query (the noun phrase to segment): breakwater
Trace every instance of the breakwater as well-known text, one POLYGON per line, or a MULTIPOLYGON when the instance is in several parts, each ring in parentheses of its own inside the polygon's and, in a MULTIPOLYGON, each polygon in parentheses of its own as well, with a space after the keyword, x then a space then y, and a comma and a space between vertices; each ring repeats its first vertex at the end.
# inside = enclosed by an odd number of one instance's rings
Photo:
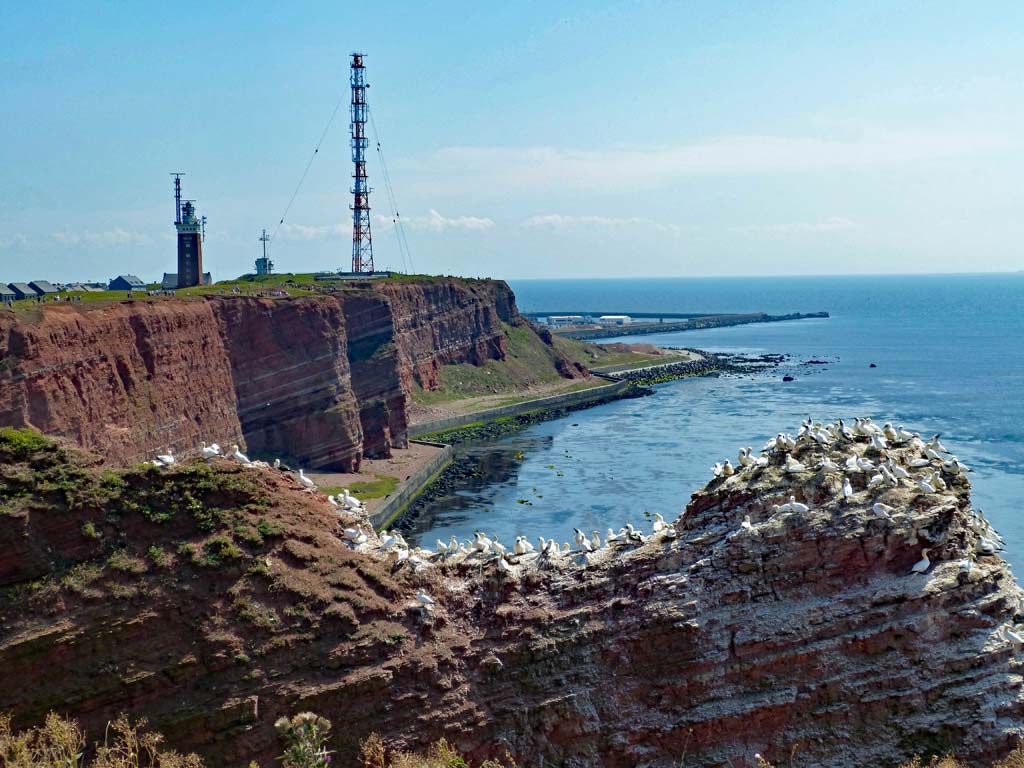
POLYGON ((779 322, 795 320, 828 318, 830 313, 824 312, 792 313, 780 315, 771 315, 764 313, 713 315, 690 318, 676 322, 640 323, 602 328, 553 330, 552 333, 572 339, 585 340, 623 336, 686 331, 759 323, 779 322))

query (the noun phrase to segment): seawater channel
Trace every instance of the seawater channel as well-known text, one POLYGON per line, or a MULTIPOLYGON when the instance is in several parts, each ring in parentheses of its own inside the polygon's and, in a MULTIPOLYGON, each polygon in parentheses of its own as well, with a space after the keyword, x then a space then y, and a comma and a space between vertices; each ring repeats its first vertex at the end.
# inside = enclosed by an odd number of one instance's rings
POLYGON ((869 415, 879 422, 892 421, 928 436, 941 431, 945 444, 975 470, 971 476, 975 507, 983 509, 1007 541, 1006 557, 1011 564, 1024 563, 1024 521, 1017 512, 1018 499, 1024 498, 1024 475, 1019 461, 1022 445, 1003 418, 1006 398, 985 386, 1007 360, 974 355, 974 367, 966 369, 940 349, 894 343, 841 341, 842 320, 806 320, 642 337, 655 344, 743 354, 788 354, 788 361, 761 374, 724 375, 683 379, 656 386, 652 396, 613 402, 569 414, 496 439, 456 447, 458 473, 441 496, 416 508, 406 537, 429 548, 453 535, 466 540, 478 528, 510 545, 518 534, 569 541, 576 526, 589 534, 629 523, 650 531, 649 513, 659 512, 671 520, 684 509, 691 496, 711 478, 711 464, 729 458, 735 463, 740 446, 759 448, 778 431, 795 432, 803 418, 830 420, 869 415))

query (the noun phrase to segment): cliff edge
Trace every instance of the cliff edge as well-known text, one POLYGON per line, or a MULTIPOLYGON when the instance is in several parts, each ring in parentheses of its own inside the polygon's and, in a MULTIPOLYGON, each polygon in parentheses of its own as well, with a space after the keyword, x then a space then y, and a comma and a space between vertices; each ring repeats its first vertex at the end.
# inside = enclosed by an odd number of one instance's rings
MULTIPOLYGON (((182 298, 147 298, 95 307, 88 304, 47 304, 28 312, 0 311, 0 425, 35 428, 99 453, 107 464, 124 466, 172 449, 182 456, 197 455, 201 439, 227 446, 237 443, 258 455, 287 457, 309 468, 356 471, 363 456, 388 457, 392 448, 406 446, 410 387, 436 388, 441 366, 462 363, 477 365, 507 357, 506 326, 525 326, 506 283, 436 277, 327 288, 321 295, 297 298, 263 298, 229 295, 182 298)), ((583 376, 577 368, 558 366, 564 359, 552 349, 553 364, 564 377, 583 376)))
POLYGON ((147 715, 174 748, 199 751, 218 765, 270 759, 276 750, 273 722, 281 714, 309 708, 340 724, 330 745, 344 759, 374 730, 400 745, 420 746, 442 735, 476 758, 509 750, 521 764, 617 766, 755 765, 755 754, 797 766, 896 763, 918 753, 954 752, 974 761, 1005 754, 1019 740, 1024 702, 1016 625, 1021 619, 1021 591, 995 548, 996 535, 971 504, 969 481, 957 465, 927 458, 916 441, 877 450, 865 437, 801 438, 699 491, 669 529, 583 553, 509 555, 510 571, 500 571, 494 552, 436 556, 384 547, 361 515, 342 512, 280 472, 239 467, 223 460, 159 469, 102 470, 96 460, 28 433, 6 431, 0 438, 0 668, 19 685, 0 688, 0 708, 14 711, 17 725, 39 720, 49 709, 72 713, 93 730, 124 708, 147 715), (889 482, 876 467, 884 459, 908 473, 889 482), (423 591, 436 601, 428 610, 415 596, 423 591), (349 543, 362 528, 366 543, 349 543))

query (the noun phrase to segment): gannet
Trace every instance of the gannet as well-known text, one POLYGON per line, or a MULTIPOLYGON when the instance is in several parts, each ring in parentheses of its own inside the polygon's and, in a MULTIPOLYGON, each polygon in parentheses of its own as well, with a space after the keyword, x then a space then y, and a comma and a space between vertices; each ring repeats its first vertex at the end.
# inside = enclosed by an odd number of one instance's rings
POLYGON ((722 467, 722 474, 727 477, 735 474, 735 468, 727 458, 724 463, 722 467))
POLYGON ((712 471, 715 477, 721 477, 724 470, 723 466, 720 462, 716 462, 711 468, 711 472, 712 471))
POLYGON ((927 467, 931 465, 931 461, 926 458, 915 458, 908 461, 908 466, 915 468, 920 468, 927 467))
POLYGON ((943 453, 949 453, 949 452, 940 441, 940 434, 935 434, 934 436, 927 444, 928 447, 935 451, 943 453))
POLYGON ((800 462, 794 459, 790 454, 786 454, 785 461, 785 472, 790 473, 795 473, 805 471, 806 467, 800 462))
POLYGON ((498 565, 498 570, 503 573, 511 573, 513 569, 509 563, 505 559, 504 555, 499 557, 497 565, 498 565))
POLYGON ((634 542, 643 543, 645 542, 645 537, 638 531, 634 529, 631 523, 627 523, 625 527, 626 529, 626 535, 628 539, 634 542))
POLYGON ((915 438, 915 434, 908 431, 904 429, 905 428, 901 425, 896 428, 897 438, 898 442, 904 443, 911 441, 915 438))
POLYGON ((654 514, 655 519, 652 527, 654 532, 660 532, 666 527, 666 523, 663 517, 659 512, 654 514))
POLYGON ((975 549, 979 554, 988 555, 994 554, 997 550, 996 544, 985 536, 980 536, 976 543, 975 549))
POLYGON ((622 540, 622 531, 618 534, 614 533, 612 529, 608 527, 606 537, 606 544, 610 545, 618 542, 622 540))
POLYGON ((591 538, 591 544, 592 548, 596 550, 601 548, 602 544, 601 539, 599 532, 595 530, 596 531, 592 531, 591 538))
POLYGON ((589 543, 584 533, 578 528, 574 528, 574 535, 573 539, 579 549, 583 549, 585 541, 588 545, 589 543))
POLYGON ((947 490, 947 485, 941 476, 941 473, 932 471, 929 481, 937 491, 942 491, 947 490))
POLYGON ((852 486, 848 478, 844 478, 841 491, 843 498, 848 501, 853 495, 853 491, 852 486))
POLYGON ((448 546, 439 539, 438 538, 436 542, 437 546, 436 548, 439 555, 444 555, 448 553, 448 546))
POLYGON ((387 550, 398 542, 397 537, 388 533, 386 529, 380 533, 380 548, 387 550))
POLYGON ((894 508, 885 504, 877 501, 872 508, 875 513, 883 517, 889 518, 894 509, 894 508))
POLYGON ((887 450, 888 448, 887 442, 883 436, 879 434, 872 434, 870 441, 870 446, 876 450, 883 452, 887 450))
POLYGON ((885 478, 881 473, 877 473, 870 478, 868 484, 868 488, 872 488, 885 482, 885 478))
POLYGON ((969 556, 959 563, 959 572, 969 574, 973 571, 973 561, 969 556))
POLYGON ((435 605, 435 600, 428 594, 424 591, 420 591, 416 596, 416 598, 424 608, 424 609, 429 610, 435 605))
POLYGON ((237 461, 245 465, 251 464, 251 462, 246 455, 241 452, 237 444, 232 444, 232 458, 237 461))
POLYGON ((1009 626, 1004 626, 1003 633, 1005 638, 1009 640, 1014 646, 1014 650, 1024 644, 1024 636, 1018 631, 1016 627, 1012 628, 1009 626))
POLYGON ((169 449, 167 454, 158 455, 156 458, 160 463, 166 466, 170 466, 175 464, 176 460, 171 449, 169 449))
POLYGON ((520 535, 516 539, 513 550, 516 555, 525 555, 528 550, 524 543, 523 539, 524 537, 520 535))
POLYGON ((856 464, 860 469, 861 471, 865 472, 873 470, 876 468, 874 464, 871 461, 859 456, 854 459, 856 464))
POLYGON ((663 531, 663 537, 666 539, 676 539, 677 535, 676 529, 672 526, 667 526, 663 531))
POLYGON ((491 548, 501 556, 504 556, 507 550, 507 548, 502 544, 500 542, 496 535, 493 540, 491 540, 491 548))
POLYGON ((890 461, 888 466, 889 470, 894 477, 898 479, 910 479, 910 474, 902 467, 890 461))
POLYGON ((899 436, 897 430, 895 430, 890 422, 886 422, 883 426, 882 431, 887 441, 895 443, 899 441, 899 436))
POLYGON ((201 444, 201 454, 203 459, 209 460, 214 457, 219 455, 219 451, 212 446, 208 446, 204 440, 201 444))
POLYGON ((309 489, 316 489, 316 485, 314 481, 304 475, 304 470, 300 468, 298 472, 298 479, 301 484, 305 487, 309 489))
POLYGON ((743 520, 741 523, 741 529, 749 532, 753 530, 753 525, 751 521, 751 516, 749 515, 745 515, 743 520))
POLYGON ((798 513, 807 513, 810 509, 809 505, 796 501, 795 496, 791 495, 789 498, 789 502, 788 507, 790 511, 798 513))
POLYGON ((935 488, 925 479, 919 479, 916 481, 916 485, 923 493, 935 493, 935 488))
POLYGON ((754 464, 754 460, 751 455, 753 449, 748 447, 747 449, 742 448, 739 450, 738 461, 742 467, 747 467, 754 464))
POLYGON ((763 468, 768 466, 769 460, 767 456, 759 456, 754 462, 754 466, 757 468, 763 468))
POLYGON ((927 548, 923 548, 921 554, 921 560, 920 560, 912 566, 911 572, 923 574, 927 571, 931 564, 931 563, 928 557, 929 549, 927 548))

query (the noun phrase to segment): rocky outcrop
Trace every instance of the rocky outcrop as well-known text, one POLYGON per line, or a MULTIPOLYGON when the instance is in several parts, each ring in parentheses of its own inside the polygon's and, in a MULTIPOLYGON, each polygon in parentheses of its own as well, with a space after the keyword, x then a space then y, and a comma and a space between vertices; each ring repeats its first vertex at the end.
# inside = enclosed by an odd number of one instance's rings
MULTIPOLYGON (((827 455, 841 468, 852 454, 876 464, 882 456, 863 439, 817 442, 804 436, 790 454, 805 467, 789 467, 781 449, 759 466, 714 481, 695 495, 672 529, 586 554, 511 557, 511 574, 498 571, 495 555, 460 555, 412 569, 376 543, 351 550, 339 529, 360 525, 282 474, 221 464, 132 471, 103 479, 79 460, 45 455, 1 461, 0 570, 9 585, 0 620, 0 668, 20 685, 0 688, 0 709, 14 711, 17 725, 39 720, 50 707, 73 713, 94 729, 126 706, 148 716, 176 748, 200 750, 220 765, 270 759, 278 750, 271 724, 281 714, 310 708, 339 723, 331 744, 343 764, 354 755, 360 738, 375 730, 399 745, 417 746, 443 735, 474 757, 511 752, 519 763, 588 766, 755 765, 755 754, 793 766, 877 765, 920 753, 954 751, 973 760, 1003 755, 1020 735, 1024 705, 1020 656, 1006 630, 1020 620, 1021 590, 988 540, 995 535, 971 505, 969 482, 937 465, 910 470, 911 481, 872 483, 872 473, 816 468, 827 455), (19 541, 34 553, 30 571, 7 555, 19 541), (946 489, 923 494, 914 482, 936 472, 946 489), (437 601, 427 613, 414 598, 423 589, 437 601), (910 573, 926 547, 931 560, 925 573, 910 573), (852 486, 848 501, 839 491, 844 474, 852 486), (86 522, 92 525, 85 546, 77 537, 86 522)), ((892 461, 906 468, 921 451, 910 444, 888 450, 892 461)))
MULTIPOLYGON (((414 381, 429 389, 437 386, 439 367, 451 363, 481 364, 506 358, 505 324, 521 323, 512 293, 504 282, 451 279, 407 280, 350 286, 317 296, 272 299, 230 295, 202 298, 137 300, 104 306, 47 304, 39 308, 38 319, 0 310, 0 425, 29 426, 99 452, 112 466, 138 462, 170 448, 180 455, 196 455, 201 440, 246 446, 254 455, 290 457, 308 467, 346 471, 357 469, 363 456, 384 457, 407 442, 407 398, 414 381)), ((580 374, 551 348, 552 367, 569 378, 580 374)))

